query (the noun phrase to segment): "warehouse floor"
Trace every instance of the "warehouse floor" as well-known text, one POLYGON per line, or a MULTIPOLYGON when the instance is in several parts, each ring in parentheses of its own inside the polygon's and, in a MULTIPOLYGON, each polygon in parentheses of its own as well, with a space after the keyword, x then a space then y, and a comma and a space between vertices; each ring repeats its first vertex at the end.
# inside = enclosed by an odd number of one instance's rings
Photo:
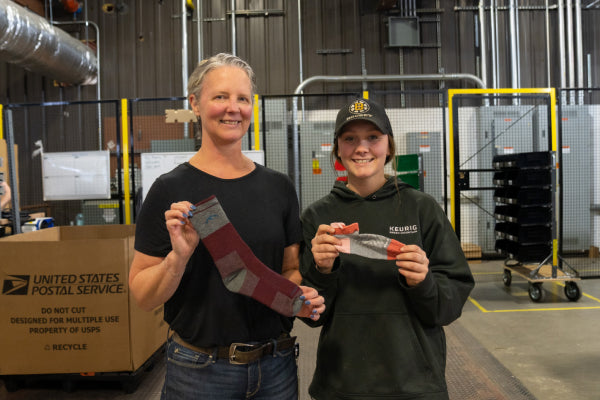
MULTIPOLYGON (((475 261, 470 264, 476 280, 476 285, 460 319, 446 329, 448 340, 448 360, 447 377, 451 400, 517 400, 522 399, 557 400, 562 399, 597 400, 600 395, 600 382, 597 378, 600 365, 600 280, 582 280, 577 283, 583 295, 579 301, 573 302, 564 297, 564 281, 548 281, 543 283, 545 298, 540 302, 533 302, 528 295, 528 282, 514 274, 509 288, 503 284, 503 261, 475 261)), ((44 380, 32 379, 22 383, 16 391, 8 392, 4 384, 0 382, 0 400, 92 399, 97 400, 120 399, 159 400, 164 370, 164 361, 160 356, 151 368, 140 375, 140 385, 134 393, 126 394, 120 382, 99 381, 92 378, 70 382, 59 379, 44 380)), ((299 370, 301 391, 300 400, 308 400, 307 387, 311 379, 318 332, 297 321, 295 331, 301 344, 299 370)))

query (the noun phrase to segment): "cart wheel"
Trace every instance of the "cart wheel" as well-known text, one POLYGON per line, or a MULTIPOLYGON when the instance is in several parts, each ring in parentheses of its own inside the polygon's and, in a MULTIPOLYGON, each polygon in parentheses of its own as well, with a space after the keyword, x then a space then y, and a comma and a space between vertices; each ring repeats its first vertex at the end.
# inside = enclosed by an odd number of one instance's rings
POLYGON ((529 289, 529 296, 531 300, 535 302, 539 302, 543 300, 544 296, 544 292, 542 289, 542 283, 538 282, 530 284, 529 289))
POLYGON ((510 287, 512 280, 512 275, 510 270, 506 269, 504 269, 503 280, 503 282, 506 287, 510 287))
POLYGON ((571 281, 567 281, 565 284, 564 289, 565 296, 571 301, 578 301, 581 297, 581 292, 578 286, 575 282, 571 281))

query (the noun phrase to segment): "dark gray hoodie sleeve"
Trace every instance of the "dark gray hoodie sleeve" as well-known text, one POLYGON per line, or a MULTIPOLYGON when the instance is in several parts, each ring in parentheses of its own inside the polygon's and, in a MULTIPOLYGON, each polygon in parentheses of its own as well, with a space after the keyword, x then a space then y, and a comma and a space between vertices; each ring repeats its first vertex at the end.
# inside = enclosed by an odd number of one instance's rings
POLYGON ((338 279, 339 256, 335 262, 331 273, 325 274, 318 271, 311 250, 311 241, 314 237, 319 226, 315 221, 310 210, 306 210, 301 217, 303 233, 303 242, 301 243, 300 266, 300 271, 303 278, 302 285, 315 288, 325 299, 326 310, 317 321, 306 318, 301 318, 307 325, 315 327, 323 325, 329 318, 333 311, 337 289, 338 279))
POLYGON ((423 282, 414 287, 408 287, 403 277, 400 274, 400 284, 405 288, 409 302, 413 305, 413 309, 420 321, 424 324, 430 326, 442 326, 447 325, 460 317, 464 305, 474 285, 474 281, 467 261, 461 248, 460 243, 447 217, 435 201, 425 197, 418 201, 419 217, 421 225, 423 248, 429 260, 429 272, 423 282))

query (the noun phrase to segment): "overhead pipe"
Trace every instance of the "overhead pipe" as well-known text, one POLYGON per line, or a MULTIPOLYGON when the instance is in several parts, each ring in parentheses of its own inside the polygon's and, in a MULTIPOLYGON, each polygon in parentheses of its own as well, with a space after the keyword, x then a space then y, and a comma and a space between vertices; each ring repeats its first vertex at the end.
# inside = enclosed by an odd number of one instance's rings
POLYGON ((550 49, 550 35, 549 28, 550 24, 549 19, 549 7, 548 0, 545 0, 545 18, 546 40, 546 53, 547 75, 547 87, 551 87, 551 64, 550 60, 551 56, 550 49))
POLYGON ((481 66, 481 71, 480 75, 484 85, 487 86, 487 48, 486 37, 485 30, 486 32, 485 17, 485 0, 479 0, 479 20, 480 42, 481 66))
POLYGON ((516 4, 515 0, 510 0, 509 15, 509 26, 510 48, 511 77, 511 88, 519 88, 518 75, 518 65, 517 52, 518 30, 516 26, 516 12, 515 10, 516 4))
POLYGON ((517 72, 517 76, 518 88, 521 88, 521 75, 520 52, 520 34, 519 13, 518 0, 515 0, 515 26, 518 33, 518 36, 516 42, 516 51, 517 67, 518 65, 517 72))
MULTIPOLYGON (((299 81, 301 82, 304 80, 303 75, 303 59, 302 36, 302 17, 301 0, 297 0, 298 24, 298 45, 299 67, 299 81)), ((302 108, 304 111, 304 99, 302 99, 302 108)))
POLYGON ((293 142, 294 164, 294 183, 297 195, 300 196, 300 184, 299 145, 298 114, 298 95, 303 91, 305 87, 316 82, 384 82, 407 81, 423 81, 456 80, 467 80, 472 82, 481 88, 486 88, 482 80, 476 76, 471 74, 458 73, 454 74, 429 74, 407 75, 357 75, 335 76, 314 76, 305 80, 298 85, 294 92, 292 112, 293 114, 293 142))
MULTIPOLYGON (((182 24, 181 28, 182 38, 182 93, 185 98, 183 102, 183 109, 188 109, 188 104, 189 102, 187 98, 188 95, 187 90, 188 70, 188 44, 187 21, 187 0, 181 0, 181 18, 182 24)), ((186 122, 183 127, 184 128, 183 137, 188 139, 188 123, 186 122)))
POLYGON ((498 41, 497 30, 497 13, 496 0, 490 0, 490 19, 491 41, 492 72, 492 88, 499 88, 498 75, 498 54, 497 45, 498 41))
MULTIPOLYGON (((561 89, 566 87, 566 65, 565 50, 564 17, 564 5, 563 0, 557 0, 558 21, 559 41, 559 47, 560 85, 561 89)), ((561 101, 564 106, 566 103, 566 98, 563 96, 561 96, 561 101)))
MULTIPOLYGON (((100 37, 99 28, 97 24, 93 21, 89 21, 87 18, 83 21, 66 21, 62 22, 56 21, 52 21, 52 25, 67 25, 80 24, 85 25, 86 31, 87 32, 87 27, 90 26, 94 27, 95 31, 96 48, 97 60, 97 72, 96 93, 96 97, 98 102, 102 99, 101 94, 101 52, 100 37)), ((102 127, 101 108, 100 103, 98 103, 97 109, 98 121, 98 138, 99 150, 102 150, 102 127)), ((87 4, 85 5, 86 9, 87 9, 87 4)), ((87 33, 86 34, 86 41, 87 39, 87 33)))
MULTIPOLYGON (((571 0, 566 0, 567 29, 566 27, 567 37, 568 66, 568 78, 569 76, 568 84, 570 88, 574 88, 576 84, 575 83, 575 64, 574 47, 573 24, 573 6, 571 0)), ((573 91, 570 91, 570 104, 574 104, 575 95, 573 91)))
MULTIPOLYGON (((581 0, 575 0, 575 29, 576 37, 577 79, 577 86, 580 88, 584 87, 584 73, 583 66, 584 62, 583 51, 583 47, 581 9, 581 0)), ((579 103, 577 104, 583 105, 583 92, 579 92, 579 103)))
POLYGON ((302 37, 302 19, 301 0, 297 0, 298 23, 298 38, 299 38, 298 42, 299 58, 299 74, 300 82, 304 81, 303 80, 303 60, 302 37))
POLYGON ((236 9, 235 0, 231 0, 231 15, 232 45, 232 53, 233 55, 237 55, 236 34, 236 9))
POLYGON ((204 58, 203 55, 203 23, 202 0, 196 0, 197 20, 196 18, 197 34, 197 54, 198 54, 197 58, 199 63, 204 58))
MULTIPOLYGON (((516 12, 516 0, 510 0, 509 5, 509 20, 510 54, 511 76, 511 87, 516 89, 520 88, 519 71, 519 53, 518 49, 519 33, 516 12)), ((516 96, 513 100, 513 105, 517 105, 521 102, 516 96)))
POLYGON ((9 0, 0 0, 0 58, 6 61, 20 66, 28 70, 51 78, 61 83, 76 85, 92 85, 97 83, 98 71, 96 56, 91 49, 59 28, 52 26, 47 20, 25 8, 9 0))

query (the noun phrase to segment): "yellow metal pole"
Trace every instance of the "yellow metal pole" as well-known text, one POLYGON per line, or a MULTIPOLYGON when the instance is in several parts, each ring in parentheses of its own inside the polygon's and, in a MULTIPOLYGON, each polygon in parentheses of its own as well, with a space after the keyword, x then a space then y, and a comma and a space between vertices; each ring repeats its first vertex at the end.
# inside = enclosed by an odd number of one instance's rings
POLYGON ((363 95, 362 95, 364 99, 369 99, 369 92, 367 91, 363 91, 363 95))
POLYGON ((449 89, 448 92, 448 110, 449 138, 449 164, 450 186, 450 200, 451 212, 450 219, 453 229, 456 229, 456 225, 455 196, 455 182, 454 159, 453 131, 453 108, 452 101, 455 90, 449 89))
POLYGON ((130 189, 129 150, 128 120, 128 103, 127 99, 121 99, 121 109, 122 143, 123 164, 122 166, 124 179, 124 196, 125 218, 125 224, 131 224, 131 216, 130 197, 131 199, 130 189))
MULTIPOLYGON (((556 106, 556 95, 555 88, 550 88, 550 98, 551 110, 550 108, 551 118, 552 150, 557 155, 554 157, 558 157, 557 150, 558 152, 557 133, 556 106)), ((552 242, 552 266, 554 267, 558 266, 558 241, 555 237, 552 242)), ((558 207, 558 203, 561 187, 558 186, 558 178, 559 170, 561 167, 557 161, 555 171, 557 191, 555 195, 556 199, 555 203, 558 207)), ((555 212, 555 221, 557 234, 556 237, 558 237, 558 232, 560 229, 559 223, 560 219, 560 208, 558 208, 555 212)))
POLYGON ((259 117, 259 108, 258 101, 259 103, 259 98, 258 94, 254 94, 254 105, 253 109, 254 121, 254 149, 256 150, 260 150, 260 140, 259 117))
MULTIPOLYGON (((551 134, 551 143, 552 151, 557 152, 557 130, 556 107, 556 93, 555 88, 534 88, 512 89, 448 89, 448 96, 449 124, 449 142, 450 150, 449 154, 450 170, 451 214, 451 221, 453 228, 455 226, 454 183, 455 174, 454 167, 453 138, 452 105, 452 96, 455 94, 512 94, 516 93, 533 94, 549 94, 550 98, 551 134)), ((553 267, 558 265, 558 241, 555 237, 552 241, 552 263, 553 267)), ((557 174, 560 166, 557 162, 556 166, 557 174)), ((555 221, 558 226, 558 216, 555 221)), ((558 190, 562 190, 559 186, 558 190)))
POLYGON ((475 88, 473 89, 448 89, 449 134, 449 142, 450 150, 449 154, 450 172, 450 187, 451 209, 451 214, 450 218, 452 226, 455 228, 456 211, 454 202, 455 192, 454 188, 455 176, 454 164, 453 141, 453 129, 452 96, 456 94, 512 94, 516 93, 531 94, 540 94, 545 93, 550 94, 551 99, 552 137, 552 146, 554 151, 556 151, 556 135, 555 98, 555 88, 531 88, 513 89, 509 88, 501 89, 485 89, 475 88))
POLYGON ((552 143, 552 151, 558 151, 557 146, 557 131, 556 108, 556 97, 555 88, 550 88, 550 101, 551 105, 550 109, 551 115, 551 121, 552 143))

